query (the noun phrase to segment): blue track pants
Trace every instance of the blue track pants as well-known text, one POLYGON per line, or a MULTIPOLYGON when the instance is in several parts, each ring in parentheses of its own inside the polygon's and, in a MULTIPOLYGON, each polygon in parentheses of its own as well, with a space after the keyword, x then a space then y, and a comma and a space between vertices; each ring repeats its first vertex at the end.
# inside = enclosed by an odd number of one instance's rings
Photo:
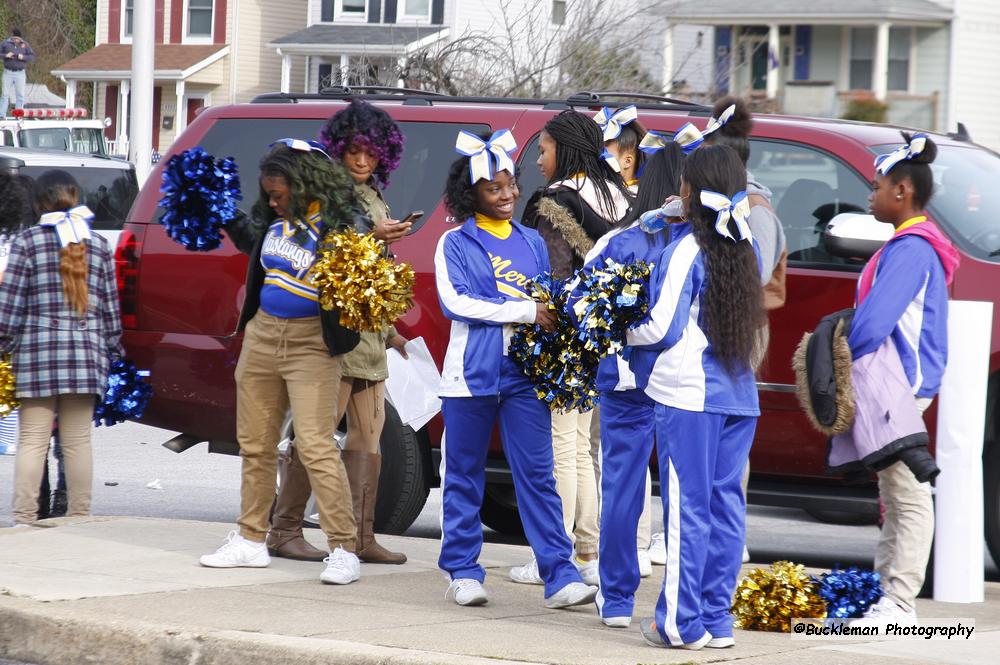
POLYGON ((656 404, 655 415, 667 556, 664 582, 655 613, 657 629, 668 643, 675 645, 696 642, 707 632, 714 637, 733 636, 732 618, 729 612, 741 563, 745 532, 745 501, 741 488, 741 479, 752 442, 757 418, 687 411, 656 404))
POLYGON ((646 487, 646 473, 654 443, 654 402, 641 390, 601 392, 600 399, 602 472, 601 476, 602 498, 599 565, 600 583, 599 609, 603 617, 632 616, 635 592, 640 582, 637 553, 637 527, 645 503, 646 487))
POLYGON ((506 458, 511 468, 520 515, 526 536, 538 562, 539 573, 545 584, 545 597, 550 596, 569 583, 583 581, 571 561, 572 546, 563 526, 561 502, 555 490, 550 412, 546 404, 538 399, 529 381, 511 361, 505 358, 502 364, 498 395, 483 397, 443 397, 442 402, 445 430, 442 458, 442 539, 439 567, 450 575, 451 579, 470 578, 483 582, 486 572, 478 563, 483 541, 480 513, 485 485, 485 468, 494 424, 498 421, 506 458))

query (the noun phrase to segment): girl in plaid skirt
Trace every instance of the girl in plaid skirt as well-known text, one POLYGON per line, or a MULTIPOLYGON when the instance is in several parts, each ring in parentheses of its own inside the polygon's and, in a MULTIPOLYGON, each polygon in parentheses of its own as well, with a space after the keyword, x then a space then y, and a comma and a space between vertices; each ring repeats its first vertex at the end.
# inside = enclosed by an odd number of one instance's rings
POLYGON ((92 483, 91 425, 95 399, 104 394, 111 358, 121 356, 121 325, 111 250, 106 240, 90 231, 91 211, 80 204, 80 187, 65 171, 48 171, 37 178, 35 203, 41 217, 39 224, 18 234, 10 246, 8 263, 0 289, 0 351, 11 354, 17 383, 16 393, 21 403, 18 450, 15 465, 14 523, 21 526, 36 521, 39 488, 55 416, 59 418, 69 492, 68 516, 82 516, 90 513, 92 483))

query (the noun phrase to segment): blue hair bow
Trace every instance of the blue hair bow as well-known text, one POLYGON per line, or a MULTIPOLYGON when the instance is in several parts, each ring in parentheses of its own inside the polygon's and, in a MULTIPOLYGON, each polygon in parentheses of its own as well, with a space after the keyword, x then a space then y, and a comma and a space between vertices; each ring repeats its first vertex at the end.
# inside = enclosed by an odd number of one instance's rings
POLYGON ((892 168, 903 161, 911 160, 922 153, 926 147, 927 137, 925 133, 917 133, 912 136, 910 142, 889 153, 877 156, 875 160, 875 166, 877 171, 884 176, 888 175, 892 168))
POLYGON ((515 165, 509 154, 515 150, 517 146, 515 139, 509 129, 495 131, 486 141, 464 130, 460 131, 456 140, 456 152, 470 158, 469 163, 470 177, 473 185, 481 179, 492 180, 494 172, 504 170, 508 171, 511 176, 515 176, 515 165), (491 155, 496 166, 495 171, 491 162, 491 155))
POLYGON ((629 105, 613 111, 607 107, 603 107, 593 118, 600 127, 603 133, 603 140, 606 142, 616 139, 621 133, 622 127, 638 119, 637 110, 636 105, 629 105))
POLYGON ((318 142, 313 140, 307 140, 292 138, 283 138, 269 144, 269 149, 279 144, 283 144, 293 150, 305 152, 318 152, 328 159, 331 159, 324 146, 318 142))
POLYGON ((729 239, 736 243, 744 240, 751 241, 752 235, 748 223, 750 212, 750 204, 745 191, 738 192, 732 199, 718 192, 703 189, 700 194, 700 200, 702 205, 718 213, 714 224, 716 232, 721 236, 729 239), (730 219, 735 223, 739 237, 734 236, 729 227, 730 219))
MULTIPOLYGON (((677 143, 685 154, 689 154, 704 142, 704 134, 689 122, 676 131, 672 140, 677 143)), ((664 148, 671 140, 659 132, 649 131, 643 138, 639 145, 640 150, 648 154, 652 154, 664 148)))

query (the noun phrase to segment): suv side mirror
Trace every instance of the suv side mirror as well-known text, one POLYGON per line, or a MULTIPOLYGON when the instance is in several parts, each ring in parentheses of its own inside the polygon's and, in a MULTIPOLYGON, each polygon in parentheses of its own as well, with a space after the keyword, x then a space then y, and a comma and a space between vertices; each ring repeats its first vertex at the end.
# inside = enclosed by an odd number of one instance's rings
POLYGON ((831 255, 847 259, 868 259, 892 237, 894 229, 891 224, 878 222, 871 214, 852 213, 840 213, 831 219, 823 233, 823 242, 826 249, 831 255))

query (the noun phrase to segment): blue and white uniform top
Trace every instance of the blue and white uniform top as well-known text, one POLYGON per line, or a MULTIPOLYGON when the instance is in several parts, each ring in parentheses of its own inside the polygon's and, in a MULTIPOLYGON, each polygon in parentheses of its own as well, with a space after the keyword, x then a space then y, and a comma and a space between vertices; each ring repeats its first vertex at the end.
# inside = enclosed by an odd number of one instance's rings
POLYGON ((442 311, 452 322, 448 347, 444 362, 439 395, 443 397, 462 397, 496 395, 499 389, 500 368, 506 354, 511 324, 535 322, 537 308, 536 303, 517 294, 523 275, 535 276, 550 270, 545 244, 537 232, 511 220, 509 237, 500 239, 479 228, 473 216, 459 226, 442 234, 435 253, 435 279, 442 311))
POLYGON ((629 330, 627 337, 628 345, 641 352, 632 356, 629 363, 637 373, 650 372, 645 394, 660 404, 688 411, 747 416, 758 416, 760 412, 754 375, 749 366, 735 375, 730 375, 715 357, 712 344, 705 333, 701 303, 707 288, 707 273, 704 255, 693 234, 677 229, 680 237, 669 244, 662 252, 651 275, 650 312, 646 319, 629 330), (644 351, 656 351, 655 356, 644 351))
MULTIPOLYGON (((628 264, 641 261, 656 262, 669 241, 668 232, 648 233, 642 230, 637 221, 625 227, 613 229, 596 241, 594 246, 585 257, 584 270, 603 265, 608 258, 622 264, 628 264)), ((621 355, 605 357, 599 362, 595 387, 602 392, 644 389, 648 380, 648 372, 642 371, 637 375, 621 355)), ((568 315, 574 316, 573 305, 580 296, 574 292, 570 296, 566 309, 568 315)))
POLYGON ((261 263, 266 273, 260 296, 261 307, 270 315, 282 318, 300 318, 320 315, 317 288, 311 283, 310 272, 315 262, 322 225, 318 207, 314 205, 309 211, 309 215, 305 221, 279 219, 268 228, 262 246, 261 263))

